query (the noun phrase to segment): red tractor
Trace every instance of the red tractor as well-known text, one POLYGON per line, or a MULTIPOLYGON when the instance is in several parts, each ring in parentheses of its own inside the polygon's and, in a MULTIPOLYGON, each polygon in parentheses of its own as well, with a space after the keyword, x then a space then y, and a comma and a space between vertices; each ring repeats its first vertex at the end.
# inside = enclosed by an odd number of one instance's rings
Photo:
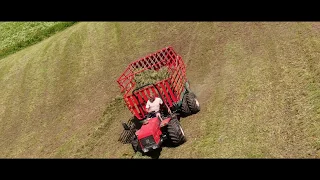
MULTIPOLYGON (((130 63, 121 76, 119 77, 117 81, 123 94, 124 101, 129 109, 141 125, 139 128, 134 127, 136 131, 131 143, 134 150, 136 153, 138 151, 144 153, 160 148, 163 142, 168 140, 175 146, 182 144, 186 141, 185 135, 180 124, 180 117, 185 117, 196 113, 200 111, 200 106, 195 94, 190 90, 190 86, 186 76, 186 67, 181 57, 174 51, 172 47, 166 47, 154 53, 130 63), (170 78, 163 79, 155 83, 145 85, 141 87, 136 87, 135 75, 147 70, 153 70, 158 71, 162 68, 166 68, 170 78), (150 96, 150 92, 163 100, 163 103, 169 107, 171 111, 171 113, 165 110, 161 112, 162 121, 151 113, 148 113, 145 106, 150 96)), ((133 127, 129 127, 126 123, 122 123, 125 130, 129 130, 133 127)))

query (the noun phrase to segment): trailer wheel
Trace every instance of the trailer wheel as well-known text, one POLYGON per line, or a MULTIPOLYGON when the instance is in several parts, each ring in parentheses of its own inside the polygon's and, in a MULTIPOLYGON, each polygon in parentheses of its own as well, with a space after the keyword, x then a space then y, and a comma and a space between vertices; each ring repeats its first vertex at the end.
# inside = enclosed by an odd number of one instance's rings
POLYGON ((197 99, 195 94, 191 92, 186 95, 188 97, 186 97, 188 104, 188 106, 192 114, 195 114, 199 112, 200 110, 200 105, 197 99))
POLYGON ((187 99, 187 95, 189 94, 185 94, 183 98, 182 104, 181 107, 182 117, 186 117, 192 114, 190 109, 188 105, 187 99))

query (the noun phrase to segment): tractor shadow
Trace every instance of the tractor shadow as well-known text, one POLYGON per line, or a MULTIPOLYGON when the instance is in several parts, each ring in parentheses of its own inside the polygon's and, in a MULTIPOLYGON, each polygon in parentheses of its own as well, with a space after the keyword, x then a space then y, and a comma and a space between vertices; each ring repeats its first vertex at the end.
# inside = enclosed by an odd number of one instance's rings
POLYGON ((144 154, 145 155, 151 158, 152 159, 159 159, 160 155, 161 155, 162 147, 157 149, 144 154))
POLYGON ((164 141, 161 148, 151 151, 147 153, 144 154, 152 159, 159 159, 160 156, 163 149, 164 148, 175 148, 179 146, 181 145, 178 145, 174 144, 169 140, 165 140, 167 141, 164 141))
POLYGON ((168 141, 163 142, 162 146, 168 148, 175 148, 179 146, 180 145, 173 144, 170 140, 166 140, 168 141))

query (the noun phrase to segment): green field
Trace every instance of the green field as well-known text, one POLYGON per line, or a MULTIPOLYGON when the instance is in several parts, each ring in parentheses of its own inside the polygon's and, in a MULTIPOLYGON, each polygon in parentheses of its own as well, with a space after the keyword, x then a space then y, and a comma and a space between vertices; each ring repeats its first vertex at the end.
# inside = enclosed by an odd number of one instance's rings
MULTIPOLYGON (((117 140, 122 132, 121 122, 126 121, 132 116, 123 103, 116 80, 130 62, 167 46, 172 46, 182 57, 187 67, 187 74, 192 90, 196 93, 201 104, 201 110, 198 114, 182 119, 181 122, 188 140, 185 144, 175 148, 163 148, 160 158, 320 158, 320 150, 320 23, 316 22, 171 22, 80 22, 34 45, 30 46, 0 60, 0 157, 6 158, 147 158, 134 154, 130 144, 123 144, 117 140)), ((15 38, 8 34, 5 38, 15 38)))
POLYGON ((50 36, 59 31, 63 30, 68 27, 74 24, 76 22, 0 22, 0 58, 2 58, 26 47, 36 43, 50 36))

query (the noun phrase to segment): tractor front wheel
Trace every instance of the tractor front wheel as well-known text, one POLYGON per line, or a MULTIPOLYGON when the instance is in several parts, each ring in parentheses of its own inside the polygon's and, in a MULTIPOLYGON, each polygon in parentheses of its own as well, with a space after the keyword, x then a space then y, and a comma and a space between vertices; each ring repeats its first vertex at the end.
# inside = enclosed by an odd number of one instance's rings
POLYGON ((137 152, 141 152, 141 147, 140 146, 136 135, 134 135, 134 137, 132 141, 131 142, 132 147, 135 153, 137 152))
POLYGON ((186 140, 186 136, 185 138, 184 132, 180 123, 176 117, 172 119, 171 119, 168 124, 168 130, 167 128, 169 138, 171 141, 173 145, 178 145, 183 144, 186 140))

